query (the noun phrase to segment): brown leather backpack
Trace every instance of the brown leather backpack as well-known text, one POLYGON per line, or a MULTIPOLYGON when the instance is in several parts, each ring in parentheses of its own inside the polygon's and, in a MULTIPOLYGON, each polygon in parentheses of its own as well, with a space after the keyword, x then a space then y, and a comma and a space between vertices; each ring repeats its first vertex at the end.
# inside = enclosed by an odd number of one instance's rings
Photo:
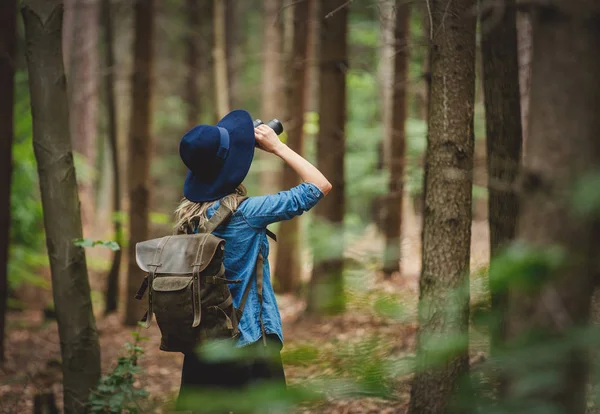
MULTIPOLYGON (((145 291, 148 290, 148 309, 145 319, 145 327, 149 328, 154 314, 162 335, 160 349, 164 351, 185 353, 193 351, 197 345, 208 339, 236 339, 239 335, 238 324, 243 312, 252 281, 248 285, 244 292, 239 308, 234 307, 231 293, 228 285, 232 283, 241 283, 241 280, 229 280, 225 278, 225 268, 223 262, 225 240, 211 234, 218 226, 230 218, 234 212, 222 204, 203 227, 199 228, 197 234, 179 234, 141 242, 136 245, 136 264, 144 271, 148 273, 135 298, 141 300, 145 291)), ((262 309, 263 257, 259 254, 256 270, 256 281, 259 299, 262 309)), ((239 197, 240 204, 246 197, 239 197)), ((264 329, 261 318, 261 326, 264 336, 264 329)))

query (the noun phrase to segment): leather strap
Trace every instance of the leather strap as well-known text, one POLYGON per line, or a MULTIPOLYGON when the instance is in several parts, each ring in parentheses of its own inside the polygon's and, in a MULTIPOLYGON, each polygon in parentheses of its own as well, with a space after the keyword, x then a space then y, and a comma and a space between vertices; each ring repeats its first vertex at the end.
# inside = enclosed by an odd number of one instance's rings
MULTIPOLYGON (((263 294, 264 272, 264 258, 261 252, 259 252, 256 265, 256 282, 257 292, 259 303, 260 308, 259 315, 259 319, 262 335, 263 344, 266 346, 267 345, 266 338, 266 333, 263 322, 262 317, 263 294)), ((251 288, 252 280, 251 280, 244 291, 240 304, 239 309, 240 313, 243 314, 246 302, 251 288)), ((236 325, 236 333, 238 332, 236 325)))
POLYGON ((196 253, 196 256, 192 266, 193 268, 192 295, 193 303, 194 317, 192 327, 196 327, 200 325, 201 319, 201 291, 200 270, 202 263, 198 261, 202 256, 202 254, 205 244, 207 238, 210 233, 206 233, 203 241, 199 245, 199 247, 196 253))
MULTIPOLYGON (((163 238, 155 251, 152 263, 148 265, 149 272, 147 278, 147 284, 150 288, 148 295, 148 309, 144 325, 145 328, 149 328, 151 324, 153 317, 153 294, 152 283, 156 273, 156 270, 162 265, 160 261, 164 247, 172 236, 168 236, 163 238)), ((143 282, 142 285, 138 291, 138 296, 144 284, 143 282)))
POLYGON ((143 298, 143 296, 148 287, 148 276, 145 276, 143 281, 138 290, 135 296, 135 299, 140 300, 144 299, 143 298))
POLYGON ((257 276, 256 280, 258 297, 260 309, 259 314, 259 320, 261 328, 263 343, 265 347, 267 345, 266 338, 266 334, 262 318, 263 298, 263 269, 264 259, 261 252, 259 252, 257 263, 257 267, 256 272, 257 276))

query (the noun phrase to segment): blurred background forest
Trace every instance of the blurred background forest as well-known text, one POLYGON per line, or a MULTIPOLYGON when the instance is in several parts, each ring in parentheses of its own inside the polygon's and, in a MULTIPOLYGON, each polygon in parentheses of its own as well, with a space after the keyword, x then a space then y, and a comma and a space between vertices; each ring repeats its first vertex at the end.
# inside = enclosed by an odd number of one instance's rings
MULTIPOLYGON (((198 123, 215 123, 231 109, 243 108, 264 121, 278 117, 286 130, 281 139, 320 168, 335 188, 313 212, 270 229, 279 235, 269 257, 287 342, 282 353, 291 394, 282 397, 263 389, 247 394, 245 408, 263 413, 267 404, 283 411, 327 413, 573 413, 596 412, 594 351, 599 342, 593 296, 598 275, 600 142, 596 135, 599 129, 600 10, 593 0, 535 2, 454 0, 28 0, 3 0, 0 6, 0 191, 0 358, 0 412, 50 413, 55 405, 65 412, 168 412, 179 388, 182 356, 158 352, 159 330, 140 331, 136 325, 145 307, 133 298, 144 275, 135 265, 134 243, 171 234, 186 172, 177 150, 182 134, 198 123)), ((275 192, 296 185, 299 179, 275 157, 258 152, 245 182, 250 196, 275 192)))

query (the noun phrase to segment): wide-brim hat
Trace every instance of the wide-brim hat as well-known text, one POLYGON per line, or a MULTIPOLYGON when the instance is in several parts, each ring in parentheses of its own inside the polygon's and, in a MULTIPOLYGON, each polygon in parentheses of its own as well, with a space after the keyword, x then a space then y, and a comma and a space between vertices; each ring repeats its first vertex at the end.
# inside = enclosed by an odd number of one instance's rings
POLYGON ((208 125, 197 125, 187 132, 181 140, 179 148, 180 156, 189 171, 184 184, 184 197, 195 202, 204 202, 217 200, 233 192, 243 181, 248 173, 254 155, 255 145, 255 140, 253 120, 248 112, 243 110, 234 110, 222 118, 216 126, 208 125))

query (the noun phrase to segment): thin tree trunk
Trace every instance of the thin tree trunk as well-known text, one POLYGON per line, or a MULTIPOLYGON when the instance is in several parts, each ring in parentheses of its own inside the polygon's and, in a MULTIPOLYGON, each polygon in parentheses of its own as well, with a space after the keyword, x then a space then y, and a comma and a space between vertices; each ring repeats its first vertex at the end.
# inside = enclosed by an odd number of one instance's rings
POLYGON ((112 265, 107 278, 107 285, 105 295, 105 315, 117 311, 119 300, 119 278, 123 244, 123 239, 121 203, 121 174, 119 161, 117 117, 117 102, 114 89, 116 68, 114 49, 114 36, 111 15, 111 0, 102 0, 102 17, 104 29, 105 57, 106 75, 104 79, 108 131, 113 175, 113 214, 114 236, 121 249, 114 252, 112 265))
MULTIPOLYGON (((304 152, 304 141, 303 126, 307 103, 306 86, 307 79, 308 39, 309 19, 312 0, 308 0, 294 4, 294 23, 292 50, 287 63, 286 72, 287 76, 285 88, 287 113, 286 120, 286 125, 288 137, 287 145, 299 154, 304 152)), ((298 287, 300 279, 301 267, 299 243, 300 239, 300 228, 298 219, 292 219, 281 223, 276 263, 278 292, 294 292, 298 287)), ((283 165, 282 187, 286 189, 293 187, 300 183, 299 177, 289 165, 283 165)))
MULTIPOLYGON (((560 248, 564 253, 564 260, 546 274, 535 274, 540 285, 525 290, 515 286, 510 289, 508 330, 509 340, 531 339, 533 331, 540 342, 524 344, 538 346, 551 340, 555 343, 572 345, 556 348, 551 365, 540 365, 539 359, 525 360, 514 377, 509 397, 552 402, 556 412, 577 414, 586 412, 586 383, 590 365, 588 360, 590 343, 573 342, 574 334, 588 324, 591 298, 598 281, 598 247, 600 243, 600 228, 597 216, 578 213, 576 207, 587 207, 573 204, 572 194, 582 178, 599 172, 600 164, 600 118, 598 114, 600 103, 600 57, 600 8, 597 2, 573 0, 567 4, 550 3, 534 7, 532 15, 533 43, 531 102, 529 117, 529 134, 524 158, 517 239, 532 248, 560 248), (550 377, 554 380, 532 388, 516 387, 531 375, 550 377)), ((585 191, 596 191, 592 186, 585 191)))
POLYGON ((16 29, 17 9, 17 0, 7 0, 0 3, 0 88, 3 92, 0 102, 0 200, 5 200, 0 203, 0 227, 2 231, 0 235, 0 365, 5 361, 4 341, 8 291, 8 263, 10 238, 11 208, 10 198, 11 190, 12 164, 12 147, 14 131, 13 125, 14 119, 14 78, 16 62, 16 53, 17 33, 16 29))
MULTIPOLYGON (((320 81, 321 87, 319 92, 320 134, 317 144, 317 166, 332 183, 334 189, 316 207, 317 218, 332 226, 332 231, 340 234, 343 230, 343 223, 345 208, 344 168, 346 107, 346 73, 348 69, 347 27, 348 19, 348 2, 344 0, 333 0, 321 3, 320 18, 320 81)), ((308 298, 307 311, 312 314, 341 312, 344 308, 343 281, 343 262, 344 244, 340 235, 339 242, 329 244, 327 248, 328 258, 315 251, 314 263, 308 298)))
POLYGON ((214 0, 214 16, 213 20, 214 30, 214 43, 213 48, 215 79, 215 99, 217 110, 217 117, 221 118, 229 112, 230 105, 228 73, 227 57, 226 48, 227 50, 225 23, 226 9, 225 0, 214 0))
POLYGON ((407 85, 407 79, 409 48, 409 41, 410 5, 404 0, 395 0, 395 24, 393 29, 394 37, 394 66, 392 88, 390 96, 390 126, 388 139, 389 143, 389 190, 386 202, 386 215, 385 234, 386 242, 383 271, 386 276, 390 276, 395 272, 400 271, 400 246, 402 230, 402 223, 403 205, 406 138, 405 134, 407 85))
POLYGON ((529 14, 524 12, 517 12, 517 32, 518 48, 519 70, 520 101, 522 129, 522 141, 526 142, 528 134, 528 125, 530 101, 531 75, 531 62, 533 49, 532 40, 532 35, 531 20, 529 14))
POLYGON ((394 37, 395 23, 394 16, 395 0, 378 0, 379 12, 379 18, 381 21, 381 29, 380 66, 379 70, 382 120, 384 128, 384 136, 380 149, 380 164, 382 164, 382 168, 389 168, 390 158, 391 132, 392 90, 394 82, 395 48, 395 41, 394 37))
POLYGON ((200 68, 199 57, 204 60, 205 56, 200 56, 199 50, 201 46, 202 40, 199 35, 201 28, 201 15, 200 0, 187 0, 185 10, 187 23, 185 44, 186 42, 186 55, 187 67, 185 97, 187 108, 187 128, 189 129, 196 125, 200 117, 201 106, 200 103, 199 77, 199 66, 200 68))
POLYGON ((61 42, 61 26, 64 6, 60 0, 24 0, 22 9, 27 47, 27 58, 33 122, 33 141, 35 157, 37 161, 46 235, 46 239, 52 278, 52 289, 61 347, 65 413, 84 413, 90 389, 96 386, 100 376, 100 351, 90 292, 84 249, 75 245, 72 240, 83 237, 75 170, 73 163, 71 142, 69 138, 69 114, 61 42))
POLYGON ((88 172, 85 177, 80 174, 80 179, 78 183, 82 207, 82 218, 85 237, 91 236, 95 219, 94 176, 89 172, 94 171, 96 158, 97 112, 99 98, 98 93, 98 78, 97 74, 98 60, 99 5, 98 0, 65 0, 65 19, 67 23, 67 32, 62 41, 68 52, 65 58, 68 90, 70 102, 70 128, 74 151, 81 156, 81 160, 88 172))
MULTIPOLYGON (((521 159, 522 138, 516 18, 516 0, 504 0, 504 14, 500 20, 484 15, 481 21, 483 82, 485 98, 486 132, 488 183, 488 212, 490 232, 490 253, 491 267, 495 266, 493 260, 515 237, 518 209, 518 202, 515 185, 521 159)), ((507 291, 491 290, 492 313, 496 316, 490 329, 491 333, 491 350, 494 355, 505 339, 506 331, 505 320, 508 303, 507 291)), ((504 387, 501 383, 500 394, 504 393, 504 387)))
MULTIPOLYGON (((273 118, 281 118, 285 115, 281 113, 282 95, 284 85, 282 65, 283 47, 283 18, 280 14, 282 10, 283 0, 264 0, 264 26, 262 50, 263 64, 261 116, 265 122, 273 118)), ((274 193, 279 186, 279 174, 282 163, 269 154, 259 151, 257 154, 262 166, 260 173, 260 187, 263 194, 274 193)))
POLYGON ((452 401, 460 376, 468 372, 469 271, 472 209, 472 177, 474 147, 473 118, 475 78, 475 35, 476 19, 473 12, 475 0, 441 0, 431 2, 433 41, 431 55, 432 77, 425 170, 425 201, 419 307, 418 355, 419 367, 412 384, 409 414, 446 413, 452 411, 452 401), (437 358, 435 348, 440 341, 460 340, 461 348, 435 367, 427 366, 437 358))
POLYGON ((225 49, 229 98, 229 108, 238 108, 240 105, 240 82, 239 69, 243 66, 241 49, 244 38, 242 36, 244 28, 245 19, 243 14, 248 1, 230 0, 223 0, 225 11, 225 49))
POLYGON ((132 86, 132 106, 134 110, 131 117, 128 154, 129 159, 128 166, 129 210, 130 236, 128 247, 128 253, 129 257, 125 324, 134 326, 141 317, 141 305, 134 298, 144 275, 137 265, 135 258, 135 249, 136 243, 146 240, 149 234, 148 223, 150 200, 150 162, 152 150, 152 137, 151 133, 152 119, 151 113, 153 64, 154 8, 154 0, 138 0, 135 5, 134 54, 132 86))

